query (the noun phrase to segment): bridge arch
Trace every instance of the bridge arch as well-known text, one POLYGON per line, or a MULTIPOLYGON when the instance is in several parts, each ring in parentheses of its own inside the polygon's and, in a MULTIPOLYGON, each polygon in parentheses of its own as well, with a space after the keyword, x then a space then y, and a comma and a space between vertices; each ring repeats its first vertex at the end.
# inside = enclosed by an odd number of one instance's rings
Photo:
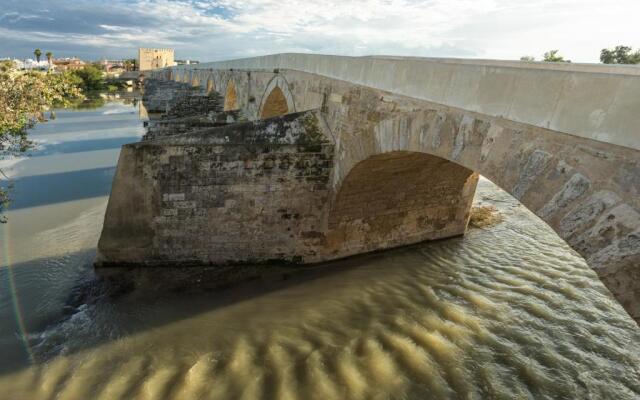
POLYGON ((237 110, 239 107, 238 103, 236 85, 233 79, 229 79, 226 86, 224 101, 224 111, 237 110))
POLYGON ((215 82, 213 75, 210 75, 207 80, 206 87, 206 93, 209 94, 212 92, 216 91, 216 87, 215 82))
MULTIPOLYGON (((638 185, 618 177, 621 164, 635 176, 640 176, 640 163, 634 162, 633 150, 619 149, 615 152, 608 150, 606 144, 573 137, 569 140, 560 139, 559 133, 460 110, 432 109, 404 113, 384 119, 362 134, 343 133, 337 140, 333 203, 329 219, 329 244, 362 235, 360 245, 365 249, 373 243, 365 240, 388 240, 382 246, 393 247, 400 228, 384 218, 373 224, 378 230, 375 235, 363 234, 361 220, 351 218, 355 223, 348 224, 341 211, 360 208, 353 193, 364 193, 368 198, 366 210, 384 207, 384 203, 369 195, 366 188, 352 185, 355 176, 380 186, 381 178, 395 169, 404 171, 403 175, 412 174, 412 169, 439 159, 443 163, 430 170, 434 174, 459 176, 444 187, 456 188, 444 190, 444 198, 458 190, 462 202, 469 193, 466 185, 460 185, 463 170, 471 180, 477 173, 485 176, 516 199, 544 221, 597 272, 600 278, 632 316, 637 319, 640 315, 637 293, 630 289, 632 281, 640 279, 640 219, 636 206, 638 185), (436 159, 417 158, 414 153, 421 153, 436 159)), ((419 227, 424 220, 421 214, 406 208, 407 214, 399 214, 409 226, 419 227)), ((411 196, 412 184, 378 193, 391 193, 395 196, 411 196)), ((452 215, 460 209, 434 209, 433 213, 452 215)), ((393 188, 391 180, 386 189, 393 188)), ((412 240, 405 227, 406 237, 412 240)))
POLYGON ((293 96, 289 88, 289 85, 285 78, 280 75, 276 75, 269 82, 263 94, 259 110, 259 117, 262 119, 268 118, 295 112, 295 105, 293 100, 293 96))
POLYGON ((464 234, 478 178, 478 174, 456 163, 425 153, 410 151, 391 151, 370 156, 352 166, 342 181, 330 209, 328 223, 328 251, 337 252, 344 256, 464 234))
POLYGON ((194 71, 191 75, 191 86, 195 87, 199 87, 200 85, 200 78, 197 72, 194 71))

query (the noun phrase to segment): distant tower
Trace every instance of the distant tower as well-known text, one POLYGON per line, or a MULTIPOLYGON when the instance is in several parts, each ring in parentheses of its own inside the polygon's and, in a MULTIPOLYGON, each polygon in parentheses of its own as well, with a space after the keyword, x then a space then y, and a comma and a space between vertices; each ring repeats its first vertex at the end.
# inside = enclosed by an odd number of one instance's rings
POLYGON ((162 48, 163 49, 143 48, 139 48, 138 55, 138 65, 140 71, 150 70, 158 68, 162 68, 172 66, 174 65, 174 49, 162 48))

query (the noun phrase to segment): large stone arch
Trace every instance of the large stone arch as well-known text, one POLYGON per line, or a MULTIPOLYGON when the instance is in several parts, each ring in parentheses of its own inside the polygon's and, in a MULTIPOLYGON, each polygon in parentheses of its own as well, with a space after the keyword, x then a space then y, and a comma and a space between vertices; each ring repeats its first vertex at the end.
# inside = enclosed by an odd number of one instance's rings
MULTIPOLYGON (((342 195, 343 190, 351 191, 352 174, 365 175, 363 179, 378 181, 381 173, 374 168, 386 160, 389 168, 405 168, 405 175, 411 170, 409 166, 401 167, 402 158, 389 162, 400 155, 420 153, 448 161, 430 172, 435 175, 450 175, 457 167, 483 175, 512 195, 544 221, 577 252, 582 255, 617 299, 637 321, 640 317, 640 294, 633 290, 633 282, 640 280, 640 216, 638 209, 640 181, 631 181, 620 174, 621 169, 632 176, 640 176, 640 166, 632 150, 620 147, 613 149, 607 144, 470 112, 448 109, 431 109, 400 114, 382 120, 361 135, 343 134, 338 138, 337 161, 334 171, 335 194, 329 219, 328 244, 347 238, 353 241, 357 226, 346 229, 340 227, 340 216, 333 215, 336 211, 357 209, 357 204, 343 204, 345 197, 355 201, 358 197, 342 195)), ((389 247, 402 242, 395 241, 397 225, 388 224, 389 247)), ((395 196, 407 195, 412 184, 393 189, 395 196)), ((366 210, 380 206, 376 199, 369 195, 366 210)), ((458 185, 462 200, 468 194, 467 187, 458 185)), ((420 223, 418 213, 415 219, 406 221, 416 226, 420 223)), ((384 237, 384 232, 377 232, 378 238, 384 237)), ((362 241, 365 250, 370 244, 362 241)), ((339 250, 348 256, 350 251, 339 250)))
POLYGON ((269 82, 263 94, 259 110, 259 116, 261 119, 268 118, 295 112, 295 105, 292 94, 289 88, 289 85, 283 76, 279 75, 275 75, 269 82))
POLYGON ((229 79, 227 83, 225 91, 224 104, 224 111, 235 110, 239 109, 237 89, 234 79, 229 79))
POLYGON ((469 217, 469 212, 478 178, 478 174, 462 166, 439 157, 424 153, 407 151, 392 151, 371 156, 353 165, 341 183, 330 210, 328 221, 327 250, 341 257, 366 252, 464 234, 469 217))

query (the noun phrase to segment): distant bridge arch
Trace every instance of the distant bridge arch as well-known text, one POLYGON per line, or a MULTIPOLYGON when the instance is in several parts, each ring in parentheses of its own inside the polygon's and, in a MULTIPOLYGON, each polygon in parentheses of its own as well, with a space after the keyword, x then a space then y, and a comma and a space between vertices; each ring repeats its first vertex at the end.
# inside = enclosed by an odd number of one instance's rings
POLYGON ((199 87, 201 83, 200 81, 200 77, 195 73, 193 73, 191 77, 191 82, 190 82, 193 87, 199 87))
POLYGON ((206 87, 206 93, 208 94, 214 91, 216 91, 216 87, 215 82, 213 75, 210 75, 207 80, 206 87))
POLYGON ((267 86, 262 97, 259 113, 260 118, 268 118, 286 114, 296 111, 292 93, 289 88, 289 85, 284 77, 278 74, 273 77, 267 86))
POLYGON ((227 81, 227 84, 225 89, 224 106, 224 110, 227 111, 231 110, 235 110, 239 108, 238 101, 238 96, 235 82, 232 78, 227 81))

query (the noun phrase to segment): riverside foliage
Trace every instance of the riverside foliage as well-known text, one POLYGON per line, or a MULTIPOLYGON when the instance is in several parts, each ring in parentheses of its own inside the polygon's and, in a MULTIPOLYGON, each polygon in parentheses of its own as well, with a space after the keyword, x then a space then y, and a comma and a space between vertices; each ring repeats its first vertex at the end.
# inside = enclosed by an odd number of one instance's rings
MULTIPOLYGON (((27 138, 27 130, 39 121, 45 121, 44 112, 55 106, 66 106, 69 102, 82 96, 78 77, 71 73, 65 73, 51 74, 33 71, 28 72, 18 71, 13 63, 9 62, 0 63, 0 160, 16 156, 33 147, 34 143, 27 138)), ((6 222, 3 212, 10 201, 7 187, 0 187, 0 222, 6 222)), ((0 176, 4 174, 0 168, 0 176)))

